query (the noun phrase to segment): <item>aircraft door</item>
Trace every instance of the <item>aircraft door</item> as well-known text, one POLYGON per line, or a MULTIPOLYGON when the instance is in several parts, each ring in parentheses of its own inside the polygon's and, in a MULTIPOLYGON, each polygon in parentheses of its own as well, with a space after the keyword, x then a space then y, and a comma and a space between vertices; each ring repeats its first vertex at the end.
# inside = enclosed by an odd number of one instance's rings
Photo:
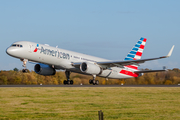
POLYGON ((28 48, 30 53, 32 53, 33 50, 32 45, 32 43, 31 45, 30 43, 28 48))

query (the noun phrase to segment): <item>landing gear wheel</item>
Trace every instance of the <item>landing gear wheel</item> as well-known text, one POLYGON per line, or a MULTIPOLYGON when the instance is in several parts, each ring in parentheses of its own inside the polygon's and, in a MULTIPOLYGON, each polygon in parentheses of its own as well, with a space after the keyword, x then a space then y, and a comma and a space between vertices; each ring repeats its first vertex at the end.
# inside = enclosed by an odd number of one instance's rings
POLYGON ((70 80, 70 84, 73 85, 73 80, 70 80))
POLYGON ((98 85, 99 83, 98 79, 97 81, 96 79, 95 84, 98 85))
POLYGON ((89 84, 92 84, 93 82, 94 81, 90 79, 89 82, 89 84))
POLYGON ((67 80, 64 80, 64 85, 68 84, 67 83, 67 80))
POLYGON ((73 85, 73 80, 70 80, 70 71, 65 71, 65 73, 67 80, 64 81, 64 85, 67 85, 65 84, 69 85, 73 85))
POLYGON ((94 76, 94 78, 89 80, 89 84, 98 85, 99 85, 99 81, 94 79, 96 78, 94 76))
POLYGON ((22 71, 23 73, 27 73, 29 71, 27 69, 23 69, 22 71))
POLYGON ((92 81, 93 85, 96 85, 96 80, 94 80, 92 81))
POLYGON ((70 85, 70 80, 69 81, 68 79, 67 84, 70 85))

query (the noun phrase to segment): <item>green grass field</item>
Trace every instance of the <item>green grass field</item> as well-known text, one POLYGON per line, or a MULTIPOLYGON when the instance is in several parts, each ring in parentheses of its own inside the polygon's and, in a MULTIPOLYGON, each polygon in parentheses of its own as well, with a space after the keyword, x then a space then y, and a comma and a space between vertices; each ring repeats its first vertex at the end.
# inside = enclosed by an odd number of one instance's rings
POLYGON ((74 87, 68 88, 55 87, 51 88, 45 87, 38 88, 0 88, 0 119, 6 119, 4 120, 13 119, 29 120, 30 119, 57 120, 61 119, 66 120, 98 120, 98 111, 101 110, 103 111, 105 120, 124 119, 151 119, 158 120, 156 119, 169 120, 180 120, 180 88, 172 88, 174 87, 163 88, 135 87, 123 87, 117 88, 101 87, 97 88, 97 87, 78 88, 74 87))

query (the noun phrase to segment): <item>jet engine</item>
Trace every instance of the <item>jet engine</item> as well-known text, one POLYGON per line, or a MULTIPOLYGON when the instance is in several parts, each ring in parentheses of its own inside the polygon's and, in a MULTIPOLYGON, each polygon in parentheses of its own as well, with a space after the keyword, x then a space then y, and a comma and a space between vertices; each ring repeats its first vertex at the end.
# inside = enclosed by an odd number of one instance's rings
POLYGON ((56 70, 48 65, 42 64, 36 64, 34 67, 34 71, 38 74, 46 76, 51 75, 55 75, 56 71, 56 70))
POLYGON ((99 66, 92 63, 87 62, 83 62, 80 66, 80 70, 85 73, 95 75, 101 74, 102 72, 102 70, 99 66))

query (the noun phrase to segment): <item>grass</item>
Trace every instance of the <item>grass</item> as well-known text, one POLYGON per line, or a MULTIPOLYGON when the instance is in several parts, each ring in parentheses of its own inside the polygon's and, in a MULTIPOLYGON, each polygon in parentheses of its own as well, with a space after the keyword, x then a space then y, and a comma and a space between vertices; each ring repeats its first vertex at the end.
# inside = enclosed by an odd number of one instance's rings
POLYGON ((98 111, 101 110, 103 111, 105 120, 136 119, 144 120, 145 119, 158 120, 156 119, 165 120, 163 119, 173 120, 180 119, 180 93, 179 95, 180 87, 175 88, 171 87, 165 88, 145 88, 141 87, 137 88, 129 87, 131 88, 124 87, 116 88, 97 87, 89 88, 91 87, 75 88, 63 88, 59 87, 51 88, 44 87, 42 88, 0 88, 0 119, 9 120, 7 119, 28 120, 32 119, 39 120, 50 120, 48 119, 57 120, 61 119, 66 120, 98 120, 98 111))

